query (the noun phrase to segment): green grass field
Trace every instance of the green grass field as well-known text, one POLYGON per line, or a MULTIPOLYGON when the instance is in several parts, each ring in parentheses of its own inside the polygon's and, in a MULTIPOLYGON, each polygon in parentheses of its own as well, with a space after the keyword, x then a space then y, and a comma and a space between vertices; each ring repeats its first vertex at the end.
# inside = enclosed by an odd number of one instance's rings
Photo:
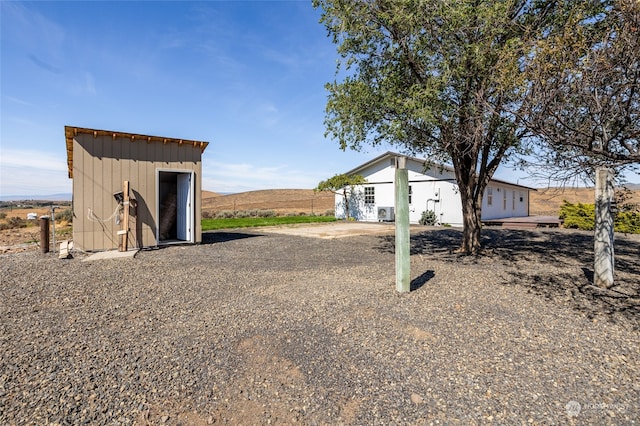
POLYGON ((261 218, 257 217, 247 218, 202 219, 202 230, 206 231, 222 229, 269 226, 309 223, 328 222, 333 222, 337 220, 333 217, 325 216, 282 216, 278 217, 271 217, 261 218))

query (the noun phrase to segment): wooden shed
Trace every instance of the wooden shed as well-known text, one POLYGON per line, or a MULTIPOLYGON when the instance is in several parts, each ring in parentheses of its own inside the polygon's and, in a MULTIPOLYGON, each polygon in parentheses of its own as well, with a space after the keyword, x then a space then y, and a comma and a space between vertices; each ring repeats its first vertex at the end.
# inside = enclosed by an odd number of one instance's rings
POLYGON ((73 179, 73 240, 75 248, 84 251, 97 251, 121 248, 124 234, 129 248, 153 247, 165 244, 180 243, 197 243, 202 241, 201 218, 201 200, 202 178, 201 157, 208 144, 206 142, 104 130, 65 126, 67 157, 69 178, 73 179), (128 230, 125 234, 122 221, 127 217, 128 230), (124 194, 126 181, 130 192, 124 194), (127 194, 130 202, 124 202, 127 194))

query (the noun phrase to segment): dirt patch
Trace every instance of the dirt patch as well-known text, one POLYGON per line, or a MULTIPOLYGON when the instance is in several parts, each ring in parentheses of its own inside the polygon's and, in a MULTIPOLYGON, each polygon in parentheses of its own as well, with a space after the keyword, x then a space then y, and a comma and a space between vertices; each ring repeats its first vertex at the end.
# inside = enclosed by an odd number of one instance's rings
POLYGON ((363 235, 384 235, 395 232, 395 225, 386 223, 354 222, 338 222, 311 224, 291 225, 257 228, 260 232, 271 233, 326 239, 349 237, 363 235))

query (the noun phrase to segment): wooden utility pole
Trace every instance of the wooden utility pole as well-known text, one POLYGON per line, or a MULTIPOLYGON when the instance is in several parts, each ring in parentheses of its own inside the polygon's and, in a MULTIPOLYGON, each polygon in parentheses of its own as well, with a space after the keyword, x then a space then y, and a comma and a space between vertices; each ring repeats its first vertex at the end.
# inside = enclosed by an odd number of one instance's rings
POLYGON ((406 168, 406 157, 396 157, 395 184, 395 240, 396 274, 396 288, 398 292, 410 292, 410 243, 409 220, 408 179, 408 172, 406 168))
POLYGON ((128 244, 129 222, 129 208, 130 204, 129 193, 129 181, 124 181, 123 186, 123 222, 122 231, 118 233, 121 234, 122 240, 120 247, 120 251, 124 252, 128 251, 128 244))
POLYGON ((612 286, 614 281, 614 223, 612 207, 614 199, 614 184, 613 173, 610 169, 604 168, 600 168, 596 170, 595 194, 595 219, 594 252, 595 257, 594 266, 594 285, 604 288, 608 288, 612 286))

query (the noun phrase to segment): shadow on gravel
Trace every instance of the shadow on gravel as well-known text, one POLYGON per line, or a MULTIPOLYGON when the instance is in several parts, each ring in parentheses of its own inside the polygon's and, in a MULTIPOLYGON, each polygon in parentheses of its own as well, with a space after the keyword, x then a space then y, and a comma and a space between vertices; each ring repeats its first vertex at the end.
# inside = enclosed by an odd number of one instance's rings
POLYGON ((264 236, 261 234, 255 234, 236 232, 225 232, 212 231, 208 232, 202 232, 202 244, 209 244, 222 243, 231 241, 264 236))
MULTIPOLYGON (((605 315, 609 320, 626 324, 635 329, 640 329, 640 253, 640 240, 617 238, 614 244, 616 276, 614 288, 603 289, 593 286, 593 235, 589 232, 546 230, 534 231, 484 228, 482 232, 483 251, 479 256, 463 256, 453 252, 461 244, 462 232, 456 229, 445 229, 431 230, 411 235, 411 254, 427 256, 442 261, 470 265, 479 265, 495 268, 501 266, 510 278, 503 281, 502 285, 522 285, 530 291, 556 303, 569 306, 584 313, 590 318, 596 315, 605 315)), ((377 250, 394 253, 394 236, 381 236, 377 250)))
POLYGON ((432 270, 428 270, 422 274, 418 277, 414 278, 410 283, 410 291, 415 291, 419 289, 435 276, 435 272, 432 270))

